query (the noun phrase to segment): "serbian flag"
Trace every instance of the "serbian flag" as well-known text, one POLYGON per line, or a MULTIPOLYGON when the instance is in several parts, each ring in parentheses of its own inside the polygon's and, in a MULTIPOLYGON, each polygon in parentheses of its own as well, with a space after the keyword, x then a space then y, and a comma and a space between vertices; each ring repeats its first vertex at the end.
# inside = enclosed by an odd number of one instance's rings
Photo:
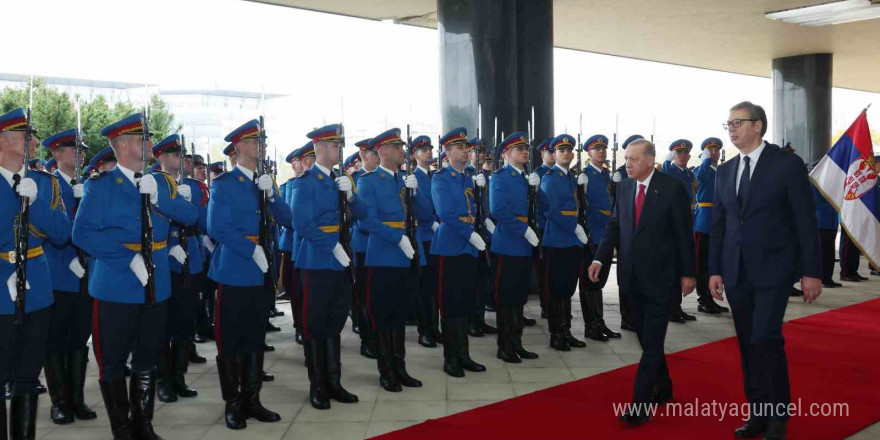
POLYGON ((878 176, 876 171, 871 138, 865 109, 837 142, 819 162, 810 173, 810 179, 827 200, 833 205, 840 215, 842 226, 869 261, 876 265, 880 260, 880 189, 877 184, 878 176))

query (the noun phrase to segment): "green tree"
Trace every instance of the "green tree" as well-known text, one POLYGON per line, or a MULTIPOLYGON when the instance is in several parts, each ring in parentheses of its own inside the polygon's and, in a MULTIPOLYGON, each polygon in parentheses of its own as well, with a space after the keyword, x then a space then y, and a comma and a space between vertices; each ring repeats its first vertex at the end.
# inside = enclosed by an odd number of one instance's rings
MULTIPOLYGON (((34 79, 32 115, 34 128, 39 131, 39 138, 43 139, 56 133, 76 127, 76 117, 75 102, 79 97, 46 85, 42 79, 34 79)), ((102 128, 129 115, 142 111, 127 101, 120 101, 111 106, 103 95, 99 95, 90 101, 80 101, 83 142, 90 147, 85 157, 87 161, 96 153, 109 145, 109 141, 99 133, 102 128)), ((182 127, 172 127, 174 116, 168 109, 167 103, 157 95, 152 95, 150 99, 150 129, 154 134, 153 139, 157 141, 171 134, 179 131, 182 127)), ((0 115, 14 109, 27 106, 29 98, 27 84, 20 87, 7 87, 0 91, 0 115)), ((50 158, 49 152, 39 148, 37 154, 44 159, 50 158)))

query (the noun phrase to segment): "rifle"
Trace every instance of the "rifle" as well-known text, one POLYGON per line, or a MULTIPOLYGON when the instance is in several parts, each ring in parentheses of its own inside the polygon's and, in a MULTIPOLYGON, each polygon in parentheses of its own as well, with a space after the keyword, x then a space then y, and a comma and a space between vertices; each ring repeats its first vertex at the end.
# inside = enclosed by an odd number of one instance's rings
MULTIPOLYGON (((416 219, 414 203, 414 190, 406 187, 405 192, 405 201, 404 205, 405 211, 405 233, 412 245, 414 250, 414 255, 411 261, 411 272, 414 274, 421 274, 421 269, 416 230, 416 219)), ((407 176, 412 175, 412 153, 411 149, 412 141, 410 127, 407 123, 407 136, 405 158, 406 156, 406 172, 407 176)))
MULTIPOLYGON (((540 234, 537 219, 537 193, 535 188, 531 185, 527 185, 528 210, 527 221, 528 225, 536 234, 540 234)), ((526 166, 526 175, 530 176, 533 172, 534 133, 534 107, 531 108, 531 120, 528 125, 528 152, 526 166)), ((533 249, 533 258, 542 259, 542 253, 541 246, 535 246, 533 249)), ((542 237, 538 235, 539 241, 542 237)))
MULTIPOLYGON (((82 130, 81 115, 81 111, 78 99, 75 101, 76 119, 77 117, 76 139, 74 149, 74 175, 70 183, 72 187, 78 183, 81 176, 81 165, 82 153, 81 149, 85 147, 82 139, 83 135, 82 130)), ((88 290, 88 266, 85 252, 80 248, 75 246, 76 253, 78 262, 85 271, 83 277, 79 279, 79 293, 86 296, 89 295, 88 290)), ((72 213, 74 216, 79 206, 81 199, 75 199, 72 213)))
MULTIPOLYGON (((264 283, 267 287, 271 287, 273 295, 277 292, 277 282, 278 278, 274 250, 271 244, 273 227, 270 219, 268 203, 268 199, 265 191, 258 190, 258 207, 260 214, 258 242, 262 248, 266 257, 268 265, 268 269, 265 275, 264 283)), ((265 151, 265 143, 266 135, 264 123, 264 117, 262 114, 259 119, 258 154, 256 169, 256 176, 259 177, 265 174, 265 163, 264 159, 265 151)))
MULTIPOLYGON (((577 184, 576 195, 578 208, 577 215, 578 219, 577 220, 584 230, 588 238, 588 243, 584 247, 585 253, 592 253, 589 244, 590 233, 587 221, 587 212, 588 202, 583 185, 577 184)), ((581 143, 582 125, 582 114, 581 116, 579 130, 577 137, 577 154, 578 168, 580 172, 585 174, 584 166, 581 161, 583 147, 581 143)))
MULTIPOLYGON (((189 268, 188 237, 190 232, 188 227, 181 224, 178 228, 178 240, 179 244, 183 249, 186 257, 182 265, 181 272, 183 284, 183 287, 191 287, 191 276, 189 268)), ((187 176, 185 158, 187 149, 186 151, 185 135, 181 134, 180 138, 181 148, 179 154, 180 162, 179 179, 178 186, 186 185, 186 178, 187 176)))
POLYGON ((210 157, 210 145, 208 146, 209 150, 206 155, 207 164, 206 169, 206 179, 208 188, 210 189, 212 180, 211 177, 211 162, 212 164, 210 157))
MULTIPOLYGON (((339 230, 339 242, 343 248, 346 254, 352 262, 354 261, 353 254, 350 246, 351 236, 351 228, 353 224, 352 215, 348 205, 347 194, 343 191, 338 191, 339 230)), ((340 130, 338 148, 338 162, 341 176, 348 176, 344 171, 344 159, 343 155, 345 142, 344 129, 344 125, 340 123, 340 130)), ((352 267, 352 263, 344 268, 346 284, 353 285, 355 281, 355 276, 352 267)), ((413 243, 414 247, 417 243, 413 243)))
MULTIPOLYGON (((13 228, 15 237, 15 245, 12 258, 14 262, 17 279, 16 284, 15 313, 14 324, 19 325, 23 323, 26 310, 27 268, 27 258, 30 232, 29 211, 30 202, 27 197, 20 197, 19 215, 15 219, 13 228)), ((30 154, 30 145, 33 139, 32 118, 33 88, 33 80, 31 79, 29 85, 29 100, 26 112, 26 129, 24 139, 24 150, 22 168, 25 178, 27 176, 30 154)), ((16 173, 13 177, 16 185, 20 184, 22 177, 16 173)))
MULTIPOLYGON (((153 223, 152 225, 150 194, 141 194, 141 250, 140 252, 144 262, 148 276, 147 283, 145 287, 145 303, 152 306, 156 304, 154 267, 152 262, 153 244, 153 223)), ((148 115, 149 109, 149 104, 148 102, 145 111, 141 114, 142 130, 142 172, 134 174, 136 178, 141 178, 149 173, 148 156, 147 151, 150 140, 148 115)))
MULTIPOLYGON (((487 243, 485 225, 486 215, 483 204, 483 199, 485 187, 481 188, 475 185, 474 190, 475 215, 474 220, 474 231, 487 243)), ((474 161, 475 175, 483 173, 482 167, 483 165, 481 149, 485 149, 484 144, 481 138, 481 106, 478 104, 478 122, 476 134, 476 144, 474 150, 474 161)), ((479 259, 484 260, 487 265, 490 263, 490 256, 487 250, 480 251, 479 259)), ((488 178, 486 183, 488 186, 488 178)))
POLYGON ((725 161, 725 151, 722 147, 721 152, 721 156, 719 165, 724 163, 725 161))
POLYGON ((492 142, 495 149, 495 154, 493 158, 495 166, 494 169, 497 170, 501 168, 501 156, 499 152, 499 147, 497 135, 498 135, 498 120, 497 115, 494 119, 493 142, 492 142))
POLYGON ((616 162, 617 151, 619 147, 618 142, 619 114, 615 118, 615 130, 613 135, 612 158, 612 163, 610 172, 612 177, 608 187, 608 194, 613 206, 616 201, 616 190, 619 180, 615 182, 615 176, 620 177, 617 171, 616 162))

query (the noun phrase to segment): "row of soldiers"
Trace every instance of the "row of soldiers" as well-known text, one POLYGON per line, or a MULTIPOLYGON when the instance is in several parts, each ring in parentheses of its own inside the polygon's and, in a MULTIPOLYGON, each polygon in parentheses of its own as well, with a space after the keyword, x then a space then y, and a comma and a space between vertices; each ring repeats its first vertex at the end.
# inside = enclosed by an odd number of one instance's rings
MULTIPOLYGON (((531 171, 532 142, 524 132, 514 132, 491 149, 482 138, 468 139, 466 128, 455 128, 439 138, 437 165, 432 168, 434 146, 427 135, 404 141, 398 128, 356 143, 359 151, 337 167, 345 141, 341 125, 333 124, 308 132, 309 143, 286 157, 296 176, 278 187, 269 174, 259 173, 266 133, 258 120, 249 121, 226 136, 230 168, 194 156, 190 167, 181 158, 185 145, 177 134, 153 144, 142 115, 132 115, 101 130, 112 145, 94 156, 87 170, 92 176, 83 184, 74 171, 83 145, 75 128, 43 140, 58 166, 51 174, 22 168, 29 129, 22 108, 0 117, 0 201, 7 207, 0 219, 10 232, 20 199, 30 203, 26 315, 20 324, 13 318, 17 293, 11 232, 0 239, 0 270, 11 295, 0 298, 0 367, 11 388, 10 432, 13 439, 34 438, 39 371, 45 365, 55 424, 96 417, 82 398, 89 336, 98 365, 99 382, 114 438, 159 439, 151 424, 157 387, 162 401, 197 395, 184 381, 200 298, 213 304, 214 315, 204 317, 218 348, 217 365, 228 428, 244 429, 248 418, 274 423, 282 417, 261 405, 260 392, 264 379, 265 330, 275 300, 274 265, 293 306, 296 341, 303 345, 310 383, 310 404, 318 409, 329 409, 331 400, 352 404, 359 399, 342 386, 340 333, 350 314, 361 339, 360 354, 377 360, 380 386, 391 393, 422 384, 406 370, 404 330, 408 317, 415 315, 421 346, 443 345, 444 371, 453 378, 487 370, 469 356, 468 337, 497 333, 497 358, 514 364, 539 357, 522 345, 523 326, 536 324, 522 313, 530 293, 537 292, 550 329, 550 347, 565 351, 587 345, 571 334, 571 297, 578 290, 588 338, 602 342, 621 336, 604 325, 601 293, 611 268, 604 268, 599 282, 588 281, 584 268, 600 241, 614 204, 614 185, 626 176, 625 165, 613 171, 605 167, 609 139, 597 134, 582 144, 566 133, 535 146, 543 164, 531 171), (274 224, 275 246, 263 246, 261 218, 268 216, 274 224), (144 260, 142 223, 151 224, 152 264, 144 260), (535 227, 529 224, 531 194, 538 209, 535 227), (495 310, 497 330, 483 319, 486 309, 495 310), (148 172, 141 165, 155 157, 161 168, 148 172), (588 163, 575 163, 575 151, 589 154, 588 163), (146 218, 140 201, 150 204, 146 218)), ((703 158, 699 168, 687 169, 692 144, 685 139, 674 142, 661 169, 684 180, 693 204, 698 247, 699 311, 716 314, 727 310, 712 301, 706 283, 705 249, 721 141, 713 137, 702 142, 703 158)), ((693 320, 677 302, 670 311, 671 322, 693 320)), ((631 330, 624 307, 622 327, 631 330)), ((641 135, 625 140, 623 149, 641 135)))

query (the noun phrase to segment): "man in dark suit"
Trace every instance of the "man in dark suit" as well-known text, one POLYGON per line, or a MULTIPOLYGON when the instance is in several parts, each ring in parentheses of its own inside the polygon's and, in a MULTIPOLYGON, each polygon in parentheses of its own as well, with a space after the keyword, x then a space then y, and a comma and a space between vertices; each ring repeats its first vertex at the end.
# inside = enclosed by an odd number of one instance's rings
POLYGON ((740 154, 719 167, 717 173, 709 258, 710 291, 717 300, 722 300, 725 288, 731 306, 741 355, 745 390, 752 411, 747 423, 734 432, 738 438, 754 438, 763 434, 765 439, 784 439, 789 414, 785 408, 791 401, 782 325, 792 284, 800 278, 805 303, 812 303, 821 294, 821 265, 819 259, 819 235, 810 185, 804 165, 800 158, 764 141, 767 124, 766 115, 762 107, 744 101, 731 108, 728 122, 724 125, 740 154))
POLYGON ((619 249, 617 271, 619 287, 627 292, 626 297, 634 326, 643 350, 638 369, 633 392, 633 405, 620 419, 632 424, 642 424, 651 420, 646 412, 648 404, 662 404, 672 399, 672 385, 664 354, 664 343, 673 291, 680 284, 682 293, 686 295, 695 289, 695 250, 689 198, 682 182, 674 177, 654 171, 655 147, 650 141, 639 139, 630 143, 626 151, 626 167, 629 178, 622 181, 617 188, 617 202, 588 274, 592 281, 597 282, 602 267, 610 264, 614 248, 619 249))

